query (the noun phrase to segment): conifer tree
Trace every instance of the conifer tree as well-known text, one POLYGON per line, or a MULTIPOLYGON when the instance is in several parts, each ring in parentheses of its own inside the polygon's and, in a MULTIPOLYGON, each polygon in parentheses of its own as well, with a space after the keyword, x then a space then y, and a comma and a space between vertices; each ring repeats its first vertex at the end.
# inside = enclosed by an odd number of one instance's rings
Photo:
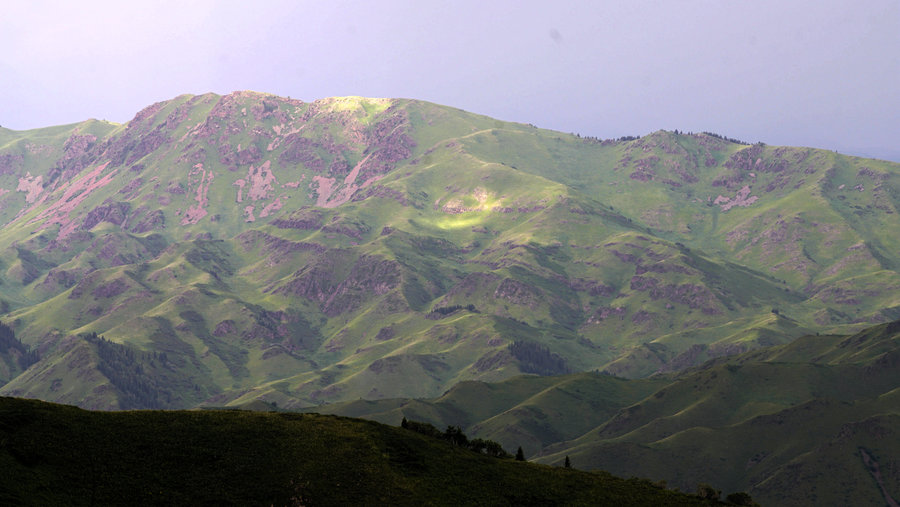
POLYGON ((524 453, 522 448, 523 447, 519 446, 516 453, 515 460, 518 461, 525 461, 524 453))
POLYGON ((564 467, 567 468, 571 468, 571 463, 568 455, 566 455, 565 458, 564 467))

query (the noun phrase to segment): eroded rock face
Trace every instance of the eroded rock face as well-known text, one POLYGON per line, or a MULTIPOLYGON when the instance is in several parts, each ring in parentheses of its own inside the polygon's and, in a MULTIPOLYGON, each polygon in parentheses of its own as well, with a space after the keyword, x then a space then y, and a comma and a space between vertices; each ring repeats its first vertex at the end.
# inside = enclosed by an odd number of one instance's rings
POLYGON ((627 311, 624 307, 617 307, 613 308, 609 307, 601 307, 596 309, 587 322, 589 324, 595 324, 611 317, 617 317, 622 318, 626 315, 627 311))
POLYGON ((333 291, 335 286, 333 269, 330 269, 329 263, 321 261, 312 266, 306 267, 294 274, 293 278, 288 282, 272 291, 276 294, 299 296, 312 300, 320 302, 325 302, 333 291))
POLYGON ((727 211, 735 206, 746 207, 751 205, 757 201, 759 197, 750 195, 751 190, 749 186, 745 185, 737 192, 735 197, 731 198, 720 195, 713 201, 713 204, 720 205, 722 210, 723 211, 727 211))
POLYGON ((102 222, 106 222, 120 226, 124 223, 130 211, 131 205, 126 202, 119 202, 98 206, 90 211, 85 218, 81 228, 84 230, 90 230, 98 224, 102 222))
POLYGON ((243 248, 248 251, 255 247, 259 242, 262 242, 262 252, 270 257, 269 263, 272 265, 278 264, 283 258, 290 257, 293 253, 311 251, 321 255, 328 249, 324 246, 316 243, 308 242, 296 242, 287 240, 257 231, 249 231, 240 235, 236 238, 239 240, 243 248))
POLYGON ((445 302, 450 299, 458 297, 464 299, 470 298, 477 292, 487 287, 491 287, 501 280, 501 277, 492 273, 483 273, 478 272, 469 274, 461 281, 449 290, 444 300, 445 302))
POLYGON ((392 107, 386 111, 387 115, 385 119, 377 124, 372 132, 367 144, 374 147, 373 160, 361 172, 359 177, 363 180, 368 180, 374 177, 388 172, 394 169, 399 161, 406 159, 411 155, 413 149, 416 145, 415 141, 407 134, 409 123, 406 113, 399 109, 392 107))
POLYGON ((50 269, 41 285, 54 292, 72 287, 82 278, 83 274, 80 270, 50 269))
POLYGON ((111 298, 122 294, 130 288, 130 284, 123 278, 117 278, 109 282, 96 286, 91 292, 91 296, 98 298, 111 298))
POLYGON ((160 210, 153 210, 148 213, 130 228, 131 231, 138 234, 165 229, 166 224, 165 221, 165 214, 160 210))
POLYGON ((273 226, 283 229, 314 230, 321 228, 323 219, 323 212, 318 210, 306 208, 292 213, 280 216, 271 222, 273 226))
POLYGON ((631 277, 630 289, 648 293, 653 300, 663 299, 681 304, 693 309, 699 309, 705 314, 713 315, 722 313, 716 297, 710 290, 703 286, 695 284, 662 284, 655 278, 640 276, 631 277))
POLYGON ((380 329, 375 338, 378 341, 384 341, 389 340, 395 337, 396 333, 393 326, 389 326, 380 329))
POLYGON ((355 202, 363 201, 373 197, 393 200, 404 206, 410 206, 411 203, 404 193, 398 190, 379 185, 374 185, 360 190, 353 194, 351 200, 355 202))
POLYGON ((336 266, 347 253, 326 252, 311 265, 294 274, 292 280, 274 290, 275 294, 290 294, 319 302, 323 313, 331 317, 356 310, 366 300, 376 296, 382 296, 399 287, 401 281, 400 268, 396 261, 382 260, 375 257, 363 256, 356 260, 346 277, 340 280, 336 274, 343 271, 336 266))
POLYGON ((20 172, 24 164, 24 155, 17 153, 4 153, 0 155, 0 175, 9 174, 16 174, 20 172))
POLYGON ((375 295, 384 295, 398 287, 401 280, 399 265, 395 261, 379 260, 373 257, 362 257, 352 268, 348 277, 337 285, 322 306, 322 311, 329 317, 356 310, 365 299, 375 295))
POLYGON ((543 295, 540 290, 527 284, 510 278, 506 278, 500 284, 494 292, 494 297, 507 300, 515 304, 526 306, 532 308, 536 308, 543 295))
POLYGON ((228 319, 218 323, 215 328, 213 332, 213 336, 219 337, 223 337, 236 332, 238 328, 234 320, 228 319))
POLYGON ((285 138, 284 144, 285 149, 280 155, 278 160, 282 167, 290 167, 300 164, 316 173, 322 173, 326 166, 325 162, 318 154, 317 149, 322 146, 315 141, 302 136, 299 134, 291 134, 285 138))

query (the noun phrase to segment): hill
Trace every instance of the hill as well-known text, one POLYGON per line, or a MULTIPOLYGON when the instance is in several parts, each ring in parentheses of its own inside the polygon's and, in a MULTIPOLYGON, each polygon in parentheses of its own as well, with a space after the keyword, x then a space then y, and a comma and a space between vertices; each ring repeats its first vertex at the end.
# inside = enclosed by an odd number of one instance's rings
POLYGON ((900 317, 897 196, 899 164, 804 148, 745 145, 714 134, 659 131, 637 139, 595 140, 501 121, 422 101, 347 97, 307 102, 248 91, 227 95, 185 95, 147 107, 124 126, 95 121, 23 132, 0 131, 0 309, 20 346, 4 351, 0 393, 108 409, 241 405, 258 399, 294 409, 345 400, 436 396, 464 380, 499 381, 525 373, 550 375, 594 370, 632 379, 700 364, 708 359, 789 342, 806 333, 850 333, 900 317))
POLYGON ((576 468, 610 471, 621 476, 650 477, 667 481, 668 487, 687 488, 704 481, 726 491, 746 491, 763 505, 889 505, 900 497, 900 434, 900 389, 900 321, 876 326, 851 336, 806 336, 787 344, 714 360, 682 372, 634 380, 585 373, 558 377, 521 377, 494 384, 462 382, 439 399, 358 401, 319 407, 318 411, 388 421, 404 417, 424 420, 438 426, 459 425, 474 436, 495 440, 509 448, 520 445, 537 461, 558 466, 568 457, 576 468))
POLYGON ((496 458, 492 458, 407 430, 359 420, 330 416, 230 411, 144 411, 101 413, 30 400, 0 398, 0 463, 4 472, 0 477, 0 501, 5 505, 185 504, 250 505, 636 505, 710 505, 699 498, 654 487, 649 481, 619 479, 604 473, 591 473, 496 458))

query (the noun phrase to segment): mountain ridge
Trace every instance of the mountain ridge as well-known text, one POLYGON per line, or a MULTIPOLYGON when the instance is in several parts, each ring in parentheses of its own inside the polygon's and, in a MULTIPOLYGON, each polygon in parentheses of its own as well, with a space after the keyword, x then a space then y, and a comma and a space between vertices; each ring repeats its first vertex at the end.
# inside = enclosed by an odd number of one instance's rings
POLYGON ((630 378, 691 366, 713 357, 786 342, 808 332, 849 332, 898 317, 896 240, 880 231, 896 229, 897 164, 842 156, 824 150, 739 144, 718 136, 661 131, 631 140, 598 140, 506 122, 423 101, 350 97, 307 102, 252 92, 186 95, 148 106, 125 125, 91 122, 0 136, 0 207, 4 320, 40 359, 26 370, 11 366, 0 392, 104 408, 124 408, 141 397, 101 372, 125 361, 160 393, 160 407, 236 404, 258 399, 299 407, 344 399, 437 395, 463 380, 499 380, 525 372, 605 371, 630 378))

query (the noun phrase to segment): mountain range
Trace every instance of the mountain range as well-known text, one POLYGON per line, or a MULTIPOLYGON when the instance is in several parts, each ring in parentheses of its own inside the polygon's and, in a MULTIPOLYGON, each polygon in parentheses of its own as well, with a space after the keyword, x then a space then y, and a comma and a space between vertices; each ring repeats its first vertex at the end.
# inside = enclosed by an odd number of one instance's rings
POLYGON ((240 405, 258 399, 294 409, 361 398, 433 397, 466 380, 501 381, 523 373, 543 375, 598 371, 632 379, 698 365, 708 359, 784 343, 808 333, 849 333, 900 317, 897 192, 900 165, 809 148, 749 145, 716 134, 659 131, 643 137, 602 140, 501 121, 422 101, 345 97, 308 102, 251 92, 184 96, 147 107, 124 126, 98 121, 26 131, 0 130, 0 284, 4 322, 11 332, 0 361, 0 394, 31 397, 101 409, 240 405))
POLYGON ((750 144, 715 133, 660 132, 617 139, 590 138, 511 123, 419 100, 342 97, 309 102, 250 91, 224 95, 184 95, 145 108, 124 126, 96 120, 26 131, 0 131, 0 394, 103 410, 217 407, 326 412, 396 424, 403 418, 457 428, 512 449, 521 446, 530 460, 559 466, 569 457, 576 467, 651 478, 690 492, 702 481, 727 491, 746 491, 765 504, 895 503, 900 494, 898 455, 900 296, 900 164, 817 149, 750 144))

